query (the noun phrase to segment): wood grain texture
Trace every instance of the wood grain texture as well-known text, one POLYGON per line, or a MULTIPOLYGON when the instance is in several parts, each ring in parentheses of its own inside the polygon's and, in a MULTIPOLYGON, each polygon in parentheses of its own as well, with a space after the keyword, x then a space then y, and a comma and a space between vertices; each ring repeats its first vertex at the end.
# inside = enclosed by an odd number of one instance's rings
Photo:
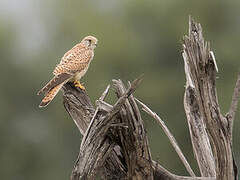
MULTIPOLYGON (((238 78, 229 112, 225 116, 221 114, 216 91, 216 80, 217 64, 213 53, 210 49, 209 43, 205 42, 203 37, 201 25, 189 18, 189 34, 183 38, 183 57, 185 65, 186 85, 184 99, 184 106, 187 118, 194 153, 201 173, 201 177, 196 177, 173 136, 168 129, 165 123, 152 110, 142 103, 144 110, 157 120, 173 145, 183 163, 192 177, 174 175, 152 159, 142 117, 133 95, 141 81, 142 77, 135 80, 126 87, 121 80, 113 80, 112 88, 116 95, 117 101, 112 105, 104 101, 105 96, 107 96, 110 86, 108 86, 101 96, 96 102, 96 109, 92 104, 85 90, 80 89, 75 87, 70 83, 65 84, 63 88, 63 102, 66 110, 72 118, 83 136, 78 157, 74 165, 71 176, 71 180, 89 180, 98 178, 106 180, 124 179, 135 180, 196 180, 237 180, 237 168, 234 161, 232 146, 232 131, 233 121, 236 112, 240 90, 240 75, 238 78)), ((158 150, 161 151, 161 143, 158 150)))
POLYGON ((188 121, 191 138, 195 156, 202 176, 206 176, 215 177, 219 180, 233 180, 236 175, 233 166, 234 164, 232 152, 231 131, 232 127, 228 126, 231 124, 226 117, 222 115, 218 102, 216 87, 216 77, 217 67, 215 58, 212 51, 210 49, 210 44, 204 40, 201 25, 195 22, 190 17, 189 22, 189 35, 184 37, 183 52, 183 56, 185 64, 186 84, 184 100, 184 105, 188 121))

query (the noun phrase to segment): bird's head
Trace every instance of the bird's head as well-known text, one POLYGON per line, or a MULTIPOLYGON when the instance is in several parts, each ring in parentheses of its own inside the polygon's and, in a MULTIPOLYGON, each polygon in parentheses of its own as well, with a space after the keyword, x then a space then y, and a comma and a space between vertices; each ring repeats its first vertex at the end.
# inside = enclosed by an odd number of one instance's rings
POLYGON ((85 37, 82 41, 82 43, 83 43, 88 47, 92 49, 93 49, 97 46, 97 42, 98 42, 97 38, 96 38, 93 36, 89 36, 85 37))

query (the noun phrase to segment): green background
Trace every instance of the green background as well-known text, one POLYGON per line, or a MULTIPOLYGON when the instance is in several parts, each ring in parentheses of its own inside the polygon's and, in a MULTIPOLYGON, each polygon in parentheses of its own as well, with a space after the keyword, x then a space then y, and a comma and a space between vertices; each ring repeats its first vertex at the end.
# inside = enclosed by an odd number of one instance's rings
MULTIPOLYGON (((79 150, 80 141, 82 137, 71 119, 62 106, 61 92, 47 108, 39 109, 38 105, 42 97, 36 95, 37 91, 52 77, 52 71, 65 52, 87 35, 93 35, 98 38, 99 44, 95 51, 95 58, 83 80, 93 104, 113 78, 120 78, 125 82, 132 80, 144 72, 144 80, 134 95, 148 105, 159 114, 174 135, 195 172, 199 175, 192 151, 183 105, 183 100, 185 77, 181 54, 182 50, 182 38, 188 31, 188 16, 192 15, 202 25, 205 39, 210 41, 218 64, 219 72, 217 76, 217 89, 222 112, 224 114, 228 111, 235 82, 240 65, 240 54, 239 49, 240 35, 240 1, 222 1, 218 0, 206 1, 168 0, 78 0, 20 0, 1 0, 0 5, 0 77, 1 81, 0 96, 0 179, 20 180, 33 179, 37 180, 48 179, 64 180, 69 178, 75 160, 79 150)), ((153 158, 170 171, 178 175, 189 175, 186 171, 162 130, 155 121, 143 112, 142 114, 150 143, 153 158)), ((237 164, 240 166, 240 150, 239 137, 240 119, 238 110, 234 128, 233 147, 237 164)), ((112 92, 106 101, 113 103, 115 99, 112 92)))

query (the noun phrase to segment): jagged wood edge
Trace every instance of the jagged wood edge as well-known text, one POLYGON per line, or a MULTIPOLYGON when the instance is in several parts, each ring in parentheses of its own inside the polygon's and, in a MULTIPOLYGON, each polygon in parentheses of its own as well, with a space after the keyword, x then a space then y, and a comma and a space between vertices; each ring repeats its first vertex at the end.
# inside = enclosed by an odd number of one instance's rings
MULTIPOLYGON (((75 123, 76 123, 78 128, 85 127, 85 129, 79 129, 80 132, 85 132, 87 128, 86 126, 82 125, 82 123, 85 124, 89 123, 94 115, 94 109, 88 96, 86 92, 74 87, 71 83, 67 83, 62 89, 63 93, 63 100, 64 106, 66 110, 70 115, 75 123)), ((123 156, 120 151, 119 146, 115 146, 107 159, 103 162, 103 166, 100 170, 101 175, 103 179, 126 179, 127 175, 126 167, 122 160, 123 160, 123 156)), ((153 172, 153 176, 156 180, 160 178, 164 180, 192 180, 196 179, 203 180, 215 180, 215 178, 201 177, 194 177, 178 176, 171 173, 154 161, 152 161, 153 172)), ((80 174, 76 173, 78 168, 80 158, 78 157, 76 162, 75 162, 71 177, 72 180, 80 180, 80 174)), ((106 102, 105 105, 106 107, 106 102)))
MULTIPOLYGON (((63 95, 63 103, 66 110, 69 114, 78 128, 81 134, 84 135, 94 115, 95 111, 95 110, 86 91, 74 87, 72 83, 66 83, 62 89, 63 95)), ((122 165, 121 163, 121 159, 118 155, 122 156, 118 148, 114 146, 113 150, 105 162, 100 172, 103 179, 112 179, 126 176, 126 174, 123 163, 122 165)), ((78 172, 80 157, 81 156, 78 156, 73 168, 71 175, 71 180, 78 180, 80 179, 80 175, 78 172)), ((99 112, 98 117, 99 118, 100 117, 102 112, 99 112)))
MULTIPOLYGON (((185 64, 186 84, 184 102, 185 109, 189 125, 189 128, 195 153, 202 176, 206 175, 211 176, 216 174, 216 178, 220 180, 230 179, 231 180, 237 178, 236 173, 232 150, 232 121, 221 114, 216 91, 216 71, 218 70, 215 58, 212 51, 210 51, 210 45, 204 41, 201 25, 197 23, 190 17, 189 20, 189 35, 184 37, 183 52, 183 56, 185 64)), ((240 96, 238 93, 236 97, 240 96)), ((235 101, 233 101, 235 107, 235 101)), ((235 111, 236 108, 232 109, 235 111)))
POLYGON ((109 112, 106 112, 106 114, 102 114, 100 118, 96 118, 92 124, 92 125, 85 134, 81 144, 79 158, 81 161, 79 162, 79 166, 77 172, 78 173, 80 174, 80 178, 87 179, 92 179, 95 177, 96 171, 101 165, 100 160, 103 164, 105 158, 106 159, 113 148, 115 146, 114 141, 111 141, 111 138, 108 138, 109 134, 109 127, 110 129, 112 123, 114 122, 115 116, 121 109, 126 100, 136 89, 138 85, 141 81, 141 79, 140 78, 135 80, 124 94, 120 97, 119 97, 117 101, 109 112))
MULTIPOLYGON (((137 179, 152 180, 153 176, 152 161, 149 147, 148 142, 143 124, 143 120, 142 120, 140 112, 134 99, 132 94, 126 101, 123 108, 120 112, 121 117, 121 122, 128 126, 128 128, 118 130, 118 134, 121 140, 121 146, 124 151, 123 152, 124 157, 127 163, 128 171, 128 177, 132 177, 133 179, 137 179)), ((126 89, 124 85, 120 79, 118 80, 113 80, 113 87, 117 96, 117 97, 121 97, 125 93, 126 89)), ((128 82, 129 87, 132 85, 128 82)))

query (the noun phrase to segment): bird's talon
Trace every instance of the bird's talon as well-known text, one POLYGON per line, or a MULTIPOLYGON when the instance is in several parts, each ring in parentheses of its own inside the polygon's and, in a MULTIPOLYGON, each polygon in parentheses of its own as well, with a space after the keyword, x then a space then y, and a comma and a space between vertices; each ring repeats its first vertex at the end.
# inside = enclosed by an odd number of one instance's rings
POLYGON ((85 90, 85 87, 78 81, 74 81, 74 85, 75 87, 79 87, 80 89, 85 90))

